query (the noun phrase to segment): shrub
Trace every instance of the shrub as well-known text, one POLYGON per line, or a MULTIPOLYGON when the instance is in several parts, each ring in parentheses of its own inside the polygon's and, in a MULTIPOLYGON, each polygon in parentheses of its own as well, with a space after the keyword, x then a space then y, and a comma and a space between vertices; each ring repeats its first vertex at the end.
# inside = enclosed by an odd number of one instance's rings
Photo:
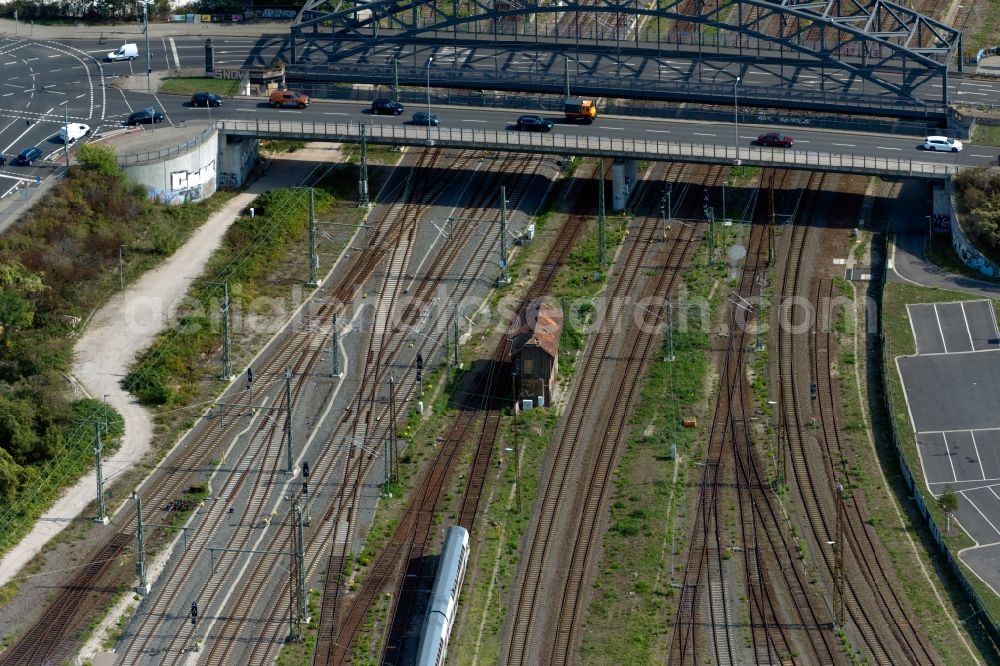
POLYGON ((962 225, 972 241, 995 263, 1000 259, 1000 170, 988 167, 978 167, 964 170, 954 179, 957 206, 962 225))
POLYGON ((82 145, 78 152, 78 161, 85 170, 94 172, 103 176, 120 177, 123 173, 117 162, 114 151, 111 147, 100 144, 89 143, 82 145))

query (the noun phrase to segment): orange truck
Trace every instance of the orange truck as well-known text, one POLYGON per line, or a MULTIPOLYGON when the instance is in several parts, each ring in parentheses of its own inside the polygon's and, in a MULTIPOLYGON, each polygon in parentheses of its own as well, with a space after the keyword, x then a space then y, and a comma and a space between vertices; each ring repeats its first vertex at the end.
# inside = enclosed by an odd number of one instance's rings
POLYGON ((588 124, 593 122, 596 117, 598 112, 596 102, 587 99, 575 98, 569 98, 565 100, 564 107, 565 118, 570 121, 582 121, 588 124))

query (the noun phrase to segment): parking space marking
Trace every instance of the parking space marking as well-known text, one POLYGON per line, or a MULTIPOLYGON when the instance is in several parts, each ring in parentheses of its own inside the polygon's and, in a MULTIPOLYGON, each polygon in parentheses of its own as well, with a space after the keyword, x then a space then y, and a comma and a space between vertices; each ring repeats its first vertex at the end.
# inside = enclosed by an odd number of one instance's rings
MULTIPOLYGON (((990 488, 1000 482, 1000 478, 992 478, 988 479, 984 479, 985 485, 975 486, 963 488, 961 492, 968 492, 990 488)), ((953 482, 945 481, 936 481, 932 482, 928 481, 928 486, 940 486, 951 487, 953 482)), ((932 487, 931 490, 932 494, 936 497, 941 493, 935 493, 932 487)))
POLYGON ((960 495, 965 499, 967 503, 973 507, 994 531, 1000 536, 1000 531, 979 508, 975 502, 971 501, 965 493, 965 491, 960 491, 960 495))
POLYGON ((945 354, 948 354, 947 342, 943 332, 943 329, 941 325, 940 317, 937 310, 937 303, 933 304, 933 308, 938 329, 942 342, 945 354))
POLYGON ((975 436, 975 431, 971 430, 969 432, 971 437, 977 461, 980 467, 981 472, 984 482, 986 478, 985 475, 985 471, 982 464, 982 459, 979 453, 977 444, 975 436))
MULTIPOLYGON (((928 434, 940 434, 955 433, 970 432, 970 429, 966 428, 962 429, 938 430, 931 430, 919 431, 917 435, 928 434)), ((993 428, 977 428, 976 432, 1000 431, 1000 427, 995 427, 993 428)))
POLYGON ((965 310, 964 306, 965 302, 960 301, 960 305, 963 316, 966 332, 969 339, 970 346, 974 351, 976 347, 971 334, 971 329, 965 310))
POLYGON ((953 459, 949 442, 946 436, 942 438, 943 440, 946 451, 946 456, 949 462, 953 474, 953 478, 956 483, 958 481, 953 459))

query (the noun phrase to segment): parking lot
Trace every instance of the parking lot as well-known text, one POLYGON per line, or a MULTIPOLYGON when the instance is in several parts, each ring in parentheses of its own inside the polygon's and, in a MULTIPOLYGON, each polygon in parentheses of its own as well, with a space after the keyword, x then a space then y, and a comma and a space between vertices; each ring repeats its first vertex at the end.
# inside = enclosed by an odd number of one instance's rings
POLYGON ((1000 380, 1000 334, 991 302, 987 300, 909 305, 908 310, 917 350, 916 355, 896 359, 918 445, 920 460, 928 488, 937 497, 950 488, 960 498, 955 518, 983 550, 966 550, 961 557, 996 589, 1000 590, 1000 560, 986 555, 996 550, 986 546, 996 545, 1000 550, 1000 380))

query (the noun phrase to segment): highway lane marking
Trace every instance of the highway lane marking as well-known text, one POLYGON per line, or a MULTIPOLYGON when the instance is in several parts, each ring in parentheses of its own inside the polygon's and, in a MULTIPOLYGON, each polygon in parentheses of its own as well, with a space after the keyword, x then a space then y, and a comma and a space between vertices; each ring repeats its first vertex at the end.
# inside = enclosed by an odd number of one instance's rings
POLYGON ((323 115, 327 115, 346 116, 350 114, 343 112, 342 112, 324 112, 323 115))
POLYGON ((970 156, 974 157, 991 158, 994 156, 990 155, 973 154, 970 156))
POLYGON ((692 134, 696 136, 706 136, 713 137, 717 135, 713 133, 701 133, 693 132, 692 134))
POLYGON ((48 56, 50 58, 56 58, 61 57, 62 54, 53 54, 48 56))
POLYGON ((470 119, 463 119, 462 122, 477 123, 484 123, 488 122, 486 120, 470 119))
POLYGON ((655 130, 647 129, 646 132, 655 133, 661 133, 668 134, 672 132, 668 130, 655 130))
POLYGON ((622 127, 615 127, 603 126, 599 126, 599 129, 612 130, 622 131, 626 128, 622 127))
POLYGON ((958 93, 956 94, 978 95, 982 96, 986 96, 990 93, 981 92, 965 91, 960 90, 956 92, 958 93))
POLYGON ((884 150, 889 150, 900 151, 903 149, 896 147, 892 147, 876 146, 877 149, 884 150))
POLYGON ((807 144, 812 142, 808 140, 807 140, 795 140, 796 143, 800 143, 807 144))
POLYGON ((854 144, 833 143, 832 146, 844 147, 856 147, 856 145, 854 144))

